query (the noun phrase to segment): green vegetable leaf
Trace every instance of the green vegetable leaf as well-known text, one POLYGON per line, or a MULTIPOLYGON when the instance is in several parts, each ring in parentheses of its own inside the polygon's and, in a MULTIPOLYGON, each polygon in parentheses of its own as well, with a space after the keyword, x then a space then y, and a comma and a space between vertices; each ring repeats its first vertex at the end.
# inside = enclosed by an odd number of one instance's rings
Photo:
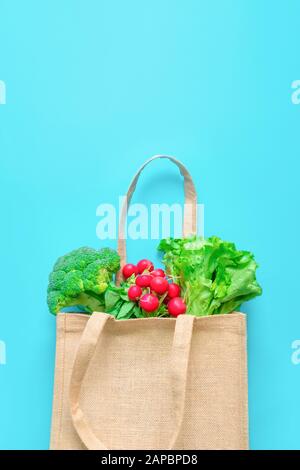
POLYGON ((145 316, 145 315, 141 309, 136 303, 135 306, 133 310, 134 316, 137 318, 144 318, 145 316))
POLYGON ((129 299, 128 296, 127 292, 125 293, 120 294, 120 298, 125 301, 128 302, 129 299))
POLYGON ((134 306, 137 305, 133 302, 124 302, 118 314, 117 313, 117 318, 118 320, 125 319, 129 319, 132 315, 134 306))
POLYGON ((123 304, 123 302, 120 298, 120 300, 118 300, 114 307, 109 311, 106 309, 105 311, 110 314, 114 316, 115 317, 117 317, 123 304))
POLYGON ((120 294, 117 292, 109 288, 108 288, 105 293, 104 297, 105 301, 105 307, 107 312, 110 312, 114 307, 120 298, 120 294))

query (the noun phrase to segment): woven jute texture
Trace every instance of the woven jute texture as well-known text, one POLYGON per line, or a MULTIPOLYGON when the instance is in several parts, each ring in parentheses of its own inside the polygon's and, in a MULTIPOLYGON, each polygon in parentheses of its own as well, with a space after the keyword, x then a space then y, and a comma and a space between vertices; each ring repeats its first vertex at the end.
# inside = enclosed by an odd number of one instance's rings
POLYGON ((60 313, 57 317, 57 333, 55 379, 51 438, 51 449, 169 449, 248 449, 247 398, 246 329, 245 315, 238 313, 205 317, 178 316, 177 320, 169 318, 154 318, 117 321, 109 315, 98 313, 91 315, 60 313))

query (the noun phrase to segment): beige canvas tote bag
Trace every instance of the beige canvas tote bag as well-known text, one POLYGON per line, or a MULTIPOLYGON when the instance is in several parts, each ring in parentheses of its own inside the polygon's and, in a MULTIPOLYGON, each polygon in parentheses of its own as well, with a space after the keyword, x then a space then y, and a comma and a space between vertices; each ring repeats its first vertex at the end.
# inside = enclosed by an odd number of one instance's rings
MULTIPOLYGON (((95 312, 91 315, 64 313, 58 314, 54 395, 51 440, 51 449, 129 450, 134 449, 154 450, 223 449, 248 449, 247 401, 246 323, 244 314, 238 313, 201 317, 181 314, 177 319, 167 318, 155 318, 116 320, 110 315, 95 312)), ((172 157, 164 156, 155 156, 144 164, 132 181, 128 193, 129 204, 141 171, 152 159, 167 158, 178 166, 184 178, 186 204, 183 225, 183 235, 196 233, 196 191, 190 175, 184 166, 172 157)), ((121 215, 118 246, 122 264, 126 261, 124 231, 127 209, 124 205, 121 215)))

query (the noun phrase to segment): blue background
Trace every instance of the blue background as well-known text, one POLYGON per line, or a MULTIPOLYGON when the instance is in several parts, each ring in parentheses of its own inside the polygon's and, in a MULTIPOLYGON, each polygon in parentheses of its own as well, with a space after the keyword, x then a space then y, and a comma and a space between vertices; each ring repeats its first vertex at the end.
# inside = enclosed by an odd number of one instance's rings
MULTIPOLYGON (((80 245, 104 246, 96 236, 96 207, 103 202, 117 204, 119 195, 123 195, 133 174, 145 159, 156 153, 173 154, 185 163, 194 176, 200 202, 205 204, 205 235, 215 234, 236 242, 239 248, 252 250, 260 264, 258 277, 265 294, 243 307, 248 314, 250 437, 252 449, 300 448, 299 427, 300 366, 291 363, 291 342, 300 337, 299 296, 299 135, 300 107, 291 103, 291 83, 300 77, 299 40, 300 6, 298 1, 247 0, 177 1, 154 0, 147 2, 134 1, 58 0, 43 2, 31 0, 0 0, 0 79, 6 81, 7 104, 0 106, 1 280, 0 339, 7 343, 7 364, 0 366, 0 448, 41 449, 48 447, 49 440, 55 349, 55 318, 48 313, 45 298, 48 274, 58 256, 80 245)), ((142 179, 134 200, 145 203, 182 202, 181 180, 176 169, 166 162, 154 162, 142 179)), ((155 259, 156 241, 129 242, 130 261, 145 256, 155 259)))

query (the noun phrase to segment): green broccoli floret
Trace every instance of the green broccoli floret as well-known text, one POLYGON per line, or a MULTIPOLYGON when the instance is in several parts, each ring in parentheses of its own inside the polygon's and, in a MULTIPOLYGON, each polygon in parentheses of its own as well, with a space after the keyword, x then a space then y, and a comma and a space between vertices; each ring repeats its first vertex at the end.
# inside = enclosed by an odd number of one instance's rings
POLYGON ((87 247, 82 247, 71 252, 59 258, 55 264, 52 272, 49 277, 48 292, 48 306, 51 313, 56 314, 62 309, 66 307, 82 306, 88 312, 104 310, 104 301, 103 294, 107 288, 113 276, 120 268, 120 258, 116 251, 109 248, 105 248, 98 250, 87 247))

